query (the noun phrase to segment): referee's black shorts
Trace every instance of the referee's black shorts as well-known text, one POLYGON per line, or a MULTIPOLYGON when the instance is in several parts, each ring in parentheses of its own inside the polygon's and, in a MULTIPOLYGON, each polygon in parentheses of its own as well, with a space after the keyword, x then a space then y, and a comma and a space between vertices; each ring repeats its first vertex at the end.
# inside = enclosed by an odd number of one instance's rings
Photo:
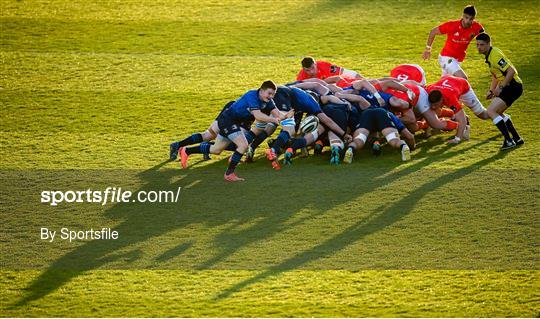
POLYGON ((510 83, 505 87, 503 88, 498 97, 500 98, 506 103, 507 107, 510 107, 513 103, 515 101, 522 95, 523 91, 523 85, 512 79, 510 83))

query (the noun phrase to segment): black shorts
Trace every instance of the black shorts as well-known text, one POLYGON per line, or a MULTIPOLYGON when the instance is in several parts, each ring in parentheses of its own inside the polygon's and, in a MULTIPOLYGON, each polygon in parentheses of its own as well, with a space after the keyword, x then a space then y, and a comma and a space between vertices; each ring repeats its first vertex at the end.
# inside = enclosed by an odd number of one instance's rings
POLYGON ((240 122, 236 121, 229 116, 228 117, 227 112, 222 112, 216 119, 218 123, 219 133, 221 135, 224 137, 227 137, 231 134, 238 132, 240 132, 242 127, 242 122, 240 122))
POLYGON ((337 104, 329 103, 331 104, 324 105, 322 109, 324 113, 334 121, 343 131, 347 130, 349 118, 349 111, 347 106, 343 104, 337 104))
POLYGON ((350 128, 353 133, 354 131, 360 122, 362 111, 357 108, 358 107, 353 106, 349 116, 349 128, 350 128))
POLYGON ((392 128, 397 129, 389 114, 387 110, 380 108, 368 108, 362 112, 359 123, 355 129, 362 128, 367 130, 370 132, 374 132, 381 131, 387 128, 392 128))
POLYGON ((506 103, 507 107, 510 107, 513 103, 515 101, 522 95, 523 91, 523 85, 512 79, 510 83, 505 87, 503 88, 498 97, 500 98, 506 103))
MULTIPOLYGON (((251 129, 252 121, 245 121, 238 123, 238 125, 248 131, 251 129)), ((230 101, 225 105, 221 111, 218 116, 218 119, 223 114, 225 110, 229 108, 231 105, 235 103, 235 101, 230 101)), ((219 120, 218 123, 219 125, 219 120)), ((218 120, 217 118, 216 120, 218 120)))

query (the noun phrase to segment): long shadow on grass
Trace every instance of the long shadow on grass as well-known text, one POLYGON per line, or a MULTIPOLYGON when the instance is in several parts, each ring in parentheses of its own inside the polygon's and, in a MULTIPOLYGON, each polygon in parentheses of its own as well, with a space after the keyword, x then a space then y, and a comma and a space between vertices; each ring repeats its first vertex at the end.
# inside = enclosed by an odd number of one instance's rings
MULTIPOLYGON (((308 176, 303 175, 293 177, 293 179, 266 184, 274 191, 270 193, 264 192, 257 194, 256 202, 260 207, 264 207, 267 213, 247 228, 242 227, 246 220, 238 220, 236 224, 232 225, 214 237, 214 246, 218 251, 213 257, 200 264, 196 269, 204 269, 213 268, 228 260, 228 258, 245 247, 253 247, 275 235, 313 219, 316 215, 321 215, 337 206, 350 201, 363 194, 368 194, 379 188, 384 187, 403 177, 416 172, 434 162, 445 160, 491 141, 490 139, 469 146, 463 149, 447 152, 453 146, 445 145, 431 152, 427 147, 420 148, 419 152, 415 153, 415 163, 399 171, 389 174, 382 178, 378 175, 388 171, 343 166, 340 170, 332 167, 326 167, 308 176), (287 223, 289 219, 293 217, 302 209, 309 205, 313 212, 308 215, 291 223, 287 223), (317 191, 313 192, 313 185, 320 185, 317 191), (283 188, 278 193, 275 188, 283 188)), ((228 268, 257 269, 274 267, 276 261, 270 256, 259 256, 250 260, 246 259, 242 265, 228 263, 228 268)), ((332 247, 319 247, 321 257, 328 253, 324 250, 333 251, 332 247)), ((445 138, 439 137, 437 142, 443 142, 445 138)), ((433 144, 434 140, 430 140, 424 144, 433 144)), ((399 166, 401 162, 394 162, 395 166, 399 166)), ((294 165, 302 165, 301 162, 294 165)))
MULTIPOLYGON (((240 184, 227 184, 221 179, 225 163, 221 161, 186 171, 160 169, 166 162, 160 164, 137 175, 145 184, 137 191, 168 190, 182 186, 190 189, 182 192, 180 204, 171 203, 155 204, 134 203, 116 204, 106 211, 106 216, 114 220, 121 220, 120 224, 114 228, 121 235, 117 241, 97 240, 86 242, 56 260, 25 289, 26 293, 13 307, 20 307, 44 297, 85 272, 105 267, 112 263, 127 265, 144 257, 140 250, 130 248, 151 239, 188 226, 202 224, 208 229, 225 226, 226 230, 214 237, 214 243, 220 250, 199 265, 178 265, 178 268, 201 269, 213 268, 229 256, 243 248, 268 238, 292 226, 286 223, 292 215, 310 205, 323 212, 416 171, 435 161, 447 159, 487 142, 483 141, 465 148, 445 153, 450 146, 444 146, 434 152, 419 151, 419 160, 398 172, 377 180, 362 188, 351 188, 357 181, 366 180, 366 171, 352 167, 333 168, 317 166, 306 172, 301 166, 296 170, 290 169, 287 175, 281 175, 256 165, 252 168, 241 167, 241 171, 249 180, 240 184), (304 185, 319 185, 318 191, 304 192, 304 185), (246 229, 232 231, 237 225, 251 225, 246 229), (282 199, 295 198, 284 206, 282 199)), ((319 245, 322 250, 309 250, 276 266, 274 262, 264 266, 268 271, 223 293, 224 297, 252 283, 282 271, 294 268, 338 250, 370 233, 374 232, 402 218, 409 211, 405 209, 395 215, 392 207, 377 216, 353 226, 335 238, 319 245)), ((189 241, 164 251, 152 261, 156 263, 168 261, 190 249, 193 243, 189 241)), ((460 174, 465 174, 473 170, 465 170, 460 174)), ((377 176, 367 175, 371 179, 377 176)))
MULTIPOLYGON (((242 289, 259 282, 287 271, 293 270, 309 263, 335 254, 341 250, 371 234, 375 233, 399 221, 411 212, 416 205, 424 196, 481 168, 489 164, 506 156, 507 152, 500 152, 488 158, 479 161, 461 169, 448 173, 420 186, 401 199, 390 206, 381 210, 376 209, 371 214, 352 225, 337 235, 276 265, 253 277, 237 284, 215 296, 214 300, 218 300, 226 298, 242 289)), ((378 187, 390 183, 397 178, 402 177, 419 168, 423 162, 409 167, 399 173, 377 180, 373 187, 378 187)))

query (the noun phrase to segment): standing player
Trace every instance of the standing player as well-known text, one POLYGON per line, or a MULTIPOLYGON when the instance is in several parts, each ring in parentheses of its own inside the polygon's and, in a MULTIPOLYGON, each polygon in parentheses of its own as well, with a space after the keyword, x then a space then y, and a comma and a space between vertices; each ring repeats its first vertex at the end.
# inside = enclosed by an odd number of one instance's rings
POLYGON ((302 68, 298 74, 296 80, 301 81, 312 79, 318 79, 323 80, 328 83, 334 83, 340 87, 349 86, 353 81, 364 78, 360 74, 355 71, 349 70, 331 63, 324 61, 315 61, 313 57, 305 57, 301 62, 302 68))
POLYGON ((422 56, 424 60, 430 59, 432 44, 436 35, 446 34, 447 38, 444 46, 439 56, 439 63, 442 69, 442 75, 452 75, 468 79, 465 73, 461 68, 460 64, 464 59, 466 55, 466 50, 470 42, 479 34, 484 32, 483 26, 474 20, 476 15, 476 10, 474 6, 471 5, 464 7, 462 19, 458 20, 449 21, 438 26, 432 29, 428 37, 427 44, 422 56))
POLYGON ((525 143, 516 130, 509 116, 503 113, 521 96, 523 89, 522 82, 516 69, 511 62, 503 53, 500 49, 491 46, 490 36, 485 33, 477 36, 476 40, 479 53, 483 54, 486 58, 485 62, 487 63, 492 75, 492 80, 489 92, 485 98, 492 99, 487 111, 493 122, 501 132, 505 139, 501 148, 502 151, 525 143), (510 137, 511 132, 512 138, 510 137))

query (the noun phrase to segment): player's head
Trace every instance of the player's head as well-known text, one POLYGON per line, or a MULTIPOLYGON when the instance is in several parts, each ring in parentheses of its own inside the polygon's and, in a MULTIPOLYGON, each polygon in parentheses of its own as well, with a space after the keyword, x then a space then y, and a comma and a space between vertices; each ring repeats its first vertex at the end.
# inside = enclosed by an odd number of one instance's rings
POLYGON ((471 27, 475 18, 477 13, 476 9, 473 5, 469 5, 464 8, 462 18, 462 23, 463 27, 467 28, 471 27))
POLYGON ((476 38, 476 46, 477 48, 479 53, 486 55, 488 54, 491 44, 491 40, 489 35, 486 33, 480 33, 476 38))
POLYGON ((260 87, 259 90, 259 97, 262 101, 267 102, 268 102, 274 97, 277 88, 275 83, 270 80, 266 80, 268 81, 263 82, 260 87))
POLYGON ((306 57, 302 59, 301 64, 304 71, 304 72, 310 76, 316 76, 317 74, 317 66, 313 57, 306 57))
POLYGON ((442 92, 438 90, 434 90, 429 93, 428 98, 432 109, 436 109, 441 107, 442 105, 443 99, 442 92))

